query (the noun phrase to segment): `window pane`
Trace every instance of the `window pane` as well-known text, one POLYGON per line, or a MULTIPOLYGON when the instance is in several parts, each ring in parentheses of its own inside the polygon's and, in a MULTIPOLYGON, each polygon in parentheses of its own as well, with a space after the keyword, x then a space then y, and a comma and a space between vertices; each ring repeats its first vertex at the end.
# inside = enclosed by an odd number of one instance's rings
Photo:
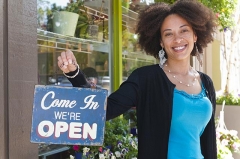
POLYGON ((155 64, 157 62, 155 58, 151 56, 146 55, 142 49, 141 51, 141 49, 137 42, 138 41, 138 37, 135 33, 136 25, 137 25, 138 15, 141 9, 153 2, 154 1, 148 0, 145 1, 141 0, 133 0, 131 1, 127 0, 123 0, 122 5, 122 31, 123 29, 122 36, 122 54, 123 58, 122 62, 123 66, 123 80, 125 80, 132 72, 134 70, 139 67, 147 65, 155 64))
MULTIPOLYGON (((38 18, 37 17, 38 24, 37 34, 38 54, 38 84, 47 85, 72 86, 71 84, 58 67, 57 62, 57 58, 61 53, 63 51, 70 48, 73 52, 81 69, 85 71, 86 77, 89 80, 96 80, 98 86, 108 89, 110 84, 109 71, 108 65, 110 48, 109 50, 108 16, 109 0, 100 1, 98 0, 85 0, 85 2, 78 0, 37 0, 38 18)), ((69 158, 67 151, 70 148, 66 145, 55 145, 39 144, 39 155, 42 158, 48 156, 48 158, 69 158)))
POLYGON ((72 1, 71 3, 65 0, 60 1, 54 0, 44 1, 46 0, 38 0, 38 53, 39 61, 38 66, 39 84, 50 85, 55 85, 72 86, 66 79, 57 65, 57 57, 66 49, 71 49, 76 57, 78 64, 83 71, 86 67, 90 67, 96 70, 98 75, 98 85, 105 88, 109 88, 109 84, 108 56, 109 52, 108 31, 108 0, 102 1, 87 1, 83 2, 79 0, 72 1))

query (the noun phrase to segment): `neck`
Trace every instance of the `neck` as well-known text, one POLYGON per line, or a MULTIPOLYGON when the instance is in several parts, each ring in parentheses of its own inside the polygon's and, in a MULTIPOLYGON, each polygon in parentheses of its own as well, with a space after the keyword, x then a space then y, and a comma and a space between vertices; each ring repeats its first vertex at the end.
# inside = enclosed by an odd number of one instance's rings
POLYGON ((191 63, 177 63, 167 62, 163 65, 167 65, 167 69, 170 70, 171 70, 172 73, 176 74, 185 75, 189 74, 189 70, 190 72, 192 68, 190 64, 191 63))
POLYGON ((195 73, 193 69, 190 65, 191 64, 179 66, 178 67, 175 65, 171 65, 174 66, 174 67, 170 68, 168 64, 166 63, 165 62, 163 70, 169 74, 170 75, 171 75, 173 79, 175 79, 179 83, 188 87, 191 87, 195 85, 195 83, 197 80, 195 73), (173 70, 173 68, 174 68, 177 70, 173 70), (190 78, 194 77, 193 78, 193 79, 190 78))

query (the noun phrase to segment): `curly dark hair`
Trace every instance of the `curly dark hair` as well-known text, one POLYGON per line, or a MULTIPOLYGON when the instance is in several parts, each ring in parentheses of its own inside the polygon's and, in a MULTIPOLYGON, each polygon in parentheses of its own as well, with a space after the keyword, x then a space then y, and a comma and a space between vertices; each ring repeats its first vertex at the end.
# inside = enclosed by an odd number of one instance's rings
POLYGON ((154 56, 155 58, 159 58, 158 53, 162 48, 160 45, 161 34, 160 33, 160 28, 164 20, 168 15, 173 14, 177 14, 183 18, 192 26, 193 30, 197 36, 197 41, 191 53, 192 56, 195 56, 197 51, 200 53, 203 53, 203 48, 208 46, 206 45, 213 41, 213 34, 217 26, 216 17, 214 13, 208 8, 199 2, 195 0, 179 0, 172 4, 172 5, 161 2, 152 4, 146 7, 139 15, 139 19, 135 33, 139 35, 139 39, 138 43, 140 44, 141 48, 145 50, 147 54, 154 56))

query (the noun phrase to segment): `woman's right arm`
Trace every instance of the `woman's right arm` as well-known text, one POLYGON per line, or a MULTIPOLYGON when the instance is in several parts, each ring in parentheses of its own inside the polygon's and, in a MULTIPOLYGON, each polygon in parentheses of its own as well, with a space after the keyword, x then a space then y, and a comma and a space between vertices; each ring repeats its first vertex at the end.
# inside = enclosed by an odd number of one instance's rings
MULTIPOLYGON (((119 89, 114 92, 108 97, 107 104, 107 112, 106 119, 108 120, 116 117, 122 114, 128 110, 133 107, 135 107, 138 105, 139 93, 139 83, 137 71, 134 71, 128 78, 125 82, 123 82, 119 88, 119 89)), ((58 65, 59 67, 68 78, 74 87, 79 87, 90 88, 91 86, 87 81, 85 77, 83 72, 80 69, 77 63, 76 59, 74 55, 71 50, 67 50, 63 52, 62 51, 61 56, 58 57, 58 65)))
POLYGON ((138 71, 133 71, 133 72, 128 78, 125 82, 123 82, 119 88, 119 89, 114 92, 108 97, 107 106, 107 114, 106 119, 108 120, 116 117, 124 113, 128 110, 133 107, 138 107, 138 102, 141 97, 140 96, 140 90, 139 85, 140 87, 139 80, 139 76, 137 72, 138 71))
POLYGON ((91 86, 87 81, 84 74, 79 67, 79 64, 78 66, 77 61, 72 51, 67 49, 67 50, 62 52, 60 56, 58 58, 58 67, 62 70, 64 74, 72 84, 75 88, 76 87, 90 88, 91 86))

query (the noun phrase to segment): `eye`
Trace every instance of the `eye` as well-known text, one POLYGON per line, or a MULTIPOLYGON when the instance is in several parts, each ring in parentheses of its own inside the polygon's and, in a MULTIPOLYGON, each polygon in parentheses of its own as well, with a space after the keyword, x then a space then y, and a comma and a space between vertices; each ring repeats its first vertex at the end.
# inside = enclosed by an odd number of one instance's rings
POLYGON ((188 32, 188 29, 184 29, 183 28, 182 33, 188 32))
POLYGON ((166 33, 165 36, 167 37, 172 35, 172 33, 166 33))

